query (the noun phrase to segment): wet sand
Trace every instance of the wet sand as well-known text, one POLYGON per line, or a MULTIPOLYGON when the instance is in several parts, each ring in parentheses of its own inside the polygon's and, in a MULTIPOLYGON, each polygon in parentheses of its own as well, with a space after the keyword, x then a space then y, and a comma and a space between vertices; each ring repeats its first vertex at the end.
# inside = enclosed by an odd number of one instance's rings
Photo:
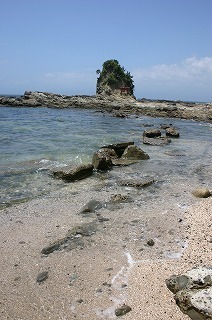
MULTIPOLYGON (((173 211, 167 202, 167 210, 160 215, 149 212, 147 220, 144 214, 141 220, 141 209, 133 203, 121 204, 100 209, 96 212, 83 215, 79 213, 80 209, 92 197, 84 182, 79 182, 77 192, 69 186, 48 196, 2 210, 0 217, 1 222, 0 233, 1 253, 0 268, 0 305, 1 319, 54 319, 116 319, 115 312, 117 307, 127 304, 133 309, 122 318, 126 319, 165 320, 171 319, 180 320, 189 318, 180 312, 175 303, 172 295, 165 286, 165 279, 174 274, 185 271, 195 266, 211 264, 211 216, 212 199, 195 199, 193 205, 178 212, 176 207, 173 211), (84 244, 72 250, 64 248, 47 255, 41 253, 42 249, 51 243, 66 236, 68 230, 78 225, 85 225, 89 223, 96 226, 96 232, 82 239, 84 244), (41 283, 37 282, 38 273, 48 271, 48 278, 41 283), (154 239, 154 246, 147 246, 147 239, 154 239)), ((93 190, 91 195, 96 199, 109 201, 111 194, 108 190, 93 190)), ((160 208, 157 202, 156 207, 160 208)))

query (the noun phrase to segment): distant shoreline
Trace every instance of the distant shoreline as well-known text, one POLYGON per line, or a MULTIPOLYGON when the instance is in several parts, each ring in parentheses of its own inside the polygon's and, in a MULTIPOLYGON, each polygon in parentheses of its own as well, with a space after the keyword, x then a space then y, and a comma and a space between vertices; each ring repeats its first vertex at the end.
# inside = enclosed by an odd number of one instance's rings
POLYGON ((160 117, 184 119, 199 121, 212 122, 212 103, 204 103, 190 102, 166 100, 144 99, 146 98, 136 99, 131 96, 112 95, 108 96, 99 95, 95 96, 82 95, 70 96, 44 92, 33 92, 25 92, 24 95, 18 96, 0 96, 0 107, 33 107, 64 108, 98 109, 102 112, 107 112, 117 117, 142 116, 160 117))

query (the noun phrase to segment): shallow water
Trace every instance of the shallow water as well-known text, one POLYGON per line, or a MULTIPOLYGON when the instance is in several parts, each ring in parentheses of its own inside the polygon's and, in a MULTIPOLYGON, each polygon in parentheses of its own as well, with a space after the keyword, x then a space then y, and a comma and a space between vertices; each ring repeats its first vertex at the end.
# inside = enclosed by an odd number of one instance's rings
POLYGON ((185 213, 189 205, 201 200, 194 198, 190 192, 197 186, 208 186, 211 190, 212 172, 212 151, 211 132, 212 128, 210 124, 172 119, 158 119, 147 117, 125 119, 117 118, 90 110, 67 109, 67 110, 23 108, 0 108, 0 185, 1 207, 12 206, 1 211, 0 219, 3 232, 2 244, 5 267, 3 271, 3 289, 7 298, 4 309, 5 320, 9 311, 12 318, 26 314, 26 319, 49 318, 54 319, 71 317, 77 319, 115 319, 115 309, 127 301, 128 279, 132 270, 141 264, 156 260, 178 259, 188 245, 185 236, 187 225, 185 213), (49 168, 72 163, 90 163, 93 153, 101 146, 124 141, 132 141, 149 154, 151 158, 126 167, 115 167, 108 172, 96 173, 91 177, 74 183, 66 183, 52 178, 49 174, 49 168), (173 139, 168 146, 150 146, 142 144, 142 134, 147 125, 157 128, 162 124, 171 123, 180 130, 180 139, 173 139), (68 247, 69 243, 45 257, 40 254, 42 249, 53 242, 63 238, 72 227, 88 225, 95 231, 84 237, 79 234, 75 237, 81 244, 77 247, 68 247), (145 189, 119 185, 119 180, 140 178, 151 177, 156 181, 145 189), (43 288, 35 285, 36 273, 50 269, 49 277, 43 288), (81 209, 91 200, 99 201, 101 206, 92 212, 82 214, 81 209), (112 197, 119 195, 126 196, 127 201, 113 202, 112 197), (33 200, 17 206, 11 204, 29 200, 33 200), (149 238, 155 242, 153 246, 148 245, 149 238), (24 309, 18 309, 24 300, 24 309), (11 285, 15 295, 11 297, 11 285))
MULTIPOLYGON (((93 153, 101 146, 122 141, 133 141, 150 155, 150 160, 129 167, 123 171, 118 168, 113 170, 113 176, 108 177, 108 185, 115 183, 114 176, 121 177, 126 174, 132 178, 142 176, 154 176, 159 182, 157 188, 166 190, 166 185, 170 187, 170 183, 187 184, 188 178, 190 185, 211 185, 211 161, 212 157, 211 138, 212 124, 172 119, 158 119, 146 117, 124 119, 112 117, 92 110, 33 108, 21 108, 1 107, 0 113, 0 206, 4 207, 15 202, 23 201, 48 193, 64 186, 64 182, 52 179, 49 173, 49 169, 59 166, 74 163, 78 164, 91 162, 93 153), (172 139, 172 143, 165 147, 143 145, 141 139, 146 125, 159 128, 161 124, 171 124, 178 128, 180 132, 180 139, 172 139)), ((152 196, 154 190, 141 197, 140 201, 152 196)), ((133 193, 138 192, 133 189, 133 193)))

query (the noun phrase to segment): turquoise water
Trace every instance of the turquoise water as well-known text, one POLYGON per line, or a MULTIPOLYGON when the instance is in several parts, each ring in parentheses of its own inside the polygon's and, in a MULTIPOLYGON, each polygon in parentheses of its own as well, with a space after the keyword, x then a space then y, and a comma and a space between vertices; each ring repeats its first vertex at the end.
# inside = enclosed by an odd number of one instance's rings
POLYGON ((191 179, 193 184, 201 184, 211 186, 212 159, 211 124, 191 121, 145 117, 135 118, 116 118, 93 110, 36 108, 22 108, 0 107, 0 208, 9 205, 15 202, 24 201, 63 187, 65 182, 51 178, 49 170, 58 166, 72 164, 90 163, 94 152, 100 147, 108 144, 126 141, 133 141, 150 155, 150 160, 139 165, 149 174, 154 173, 167 179, 171 176, 178 178, 191 179), (142 134, 148 124, 158 128, 162 124, 169 124, 171 123, 180 130, 180 139, 174 139, 170 145, 163 147, 155 147, 142 144, 142 134))

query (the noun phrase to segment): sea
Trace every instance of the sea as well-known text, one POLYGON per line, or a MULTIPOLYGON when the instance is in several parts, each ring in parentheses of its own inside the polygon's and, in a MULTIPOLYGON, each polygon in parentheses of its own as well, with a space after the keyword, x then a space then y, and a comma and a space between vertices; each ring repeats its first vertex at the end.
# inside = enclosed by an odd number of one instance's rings
MULTIPOLYGON (((114 117, 108 114, 94 110, 86 109, 69 109, 13 107, 0 107, 0 209, 17 203, 27 201, 34 198, 43 196, 51 192, 65 187, 66 183, 51 176, 51 169, 72 164, 86 164, 92 162, 93 153, 105 145, 116 143, 133 141, 136 145, 149 154, 150 159, 129 167, 127 173, 128 177, 135 178, 141 176, 152 176, 161 183, 169 183, 169 188, 174 194, 179 184, 180 190, 191 190, 195 187, 203 186, 211 188, 212 168, 212 125, 208 123, 166 118, 154 118, 145 116, 124 118, 114 117), (171 143, 165 146, 156 146, 144 145, 142 141, 143 131, 152 128, 161 128, 161 125, 171 125, 179 130, 181 136, 177 139, 172 139, 171 143)), ((113 172, 120 176, 121 168, 114 168, 113 172)))

